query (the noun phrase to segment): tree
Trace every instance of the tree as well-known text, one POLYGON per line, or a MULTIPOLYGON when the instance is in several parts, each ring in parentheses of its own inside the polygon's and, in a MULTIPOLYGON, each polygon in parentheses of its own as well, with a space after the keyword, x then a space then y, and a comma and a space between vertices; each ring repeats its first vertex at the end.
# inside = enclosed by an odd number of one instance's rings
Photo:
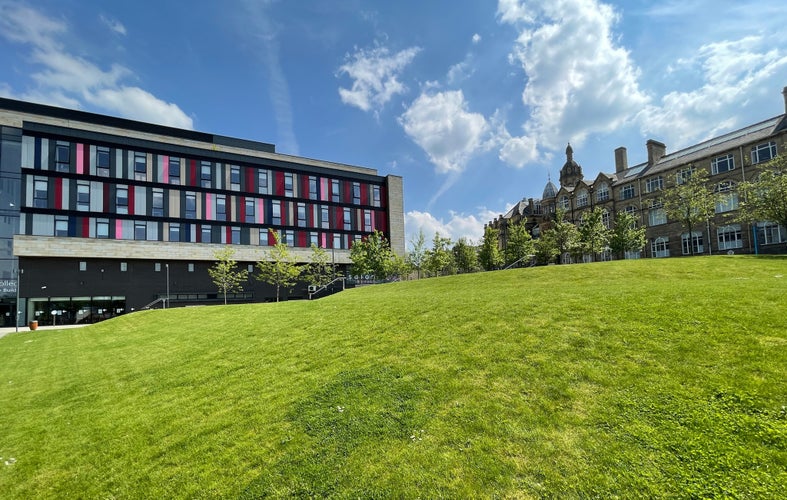
POLYGON ((579 245, 579 232, 576 226, 571 222, 565 220, 565 212, 562 210, 558 210, 551 229, 558 252, 561 262, 564 255, 576 255, 579 245))
POLYGON ((482 267, 488 271, 500 268, 503 263, 503 257, 499 248, 499 230, 495 229, 488 225, 485 229, 481 247, 479 251, 479 260, 482 267))
POLYGON ((354 242, 351 248, 350 257, 353 263, 352 268, 353 275, 372 275, 375 280, 384 280, 399 272, 397 257, 391 249, 389 243, 381 231, 376 231, 361 240, 354 242))
POLYGON ((336 278, 337 274, 335 269, 326 250, 319 247, 312 243, 311 247, 312 251, 310 258, 310 263, 306 265, 302 272, 303 277, 308 283, 317 287, 322 287, 326 286, 336 278))
POLYGON ((609 246, 609 236, 610 232, 603 224, 602 208, 596 207, 591 211, 586 213, 579 228, 579 244, 584 254, 588 254, 595 260, 596 256, 604 251, 609 246))
POLYGON ((555 240, 555 235, 553 229, 542 231, 540 237, 534 240, 534 251, 537 264, 542 265, 546 265, 554 262, 556 258, 560 253, 555 240))
POLYGON ((440 236, 438 231, 434 236, 432 249, 428 250, 426 254, 425 266, 432 275, 439 276, 442 274, 451 274, 455 263, 453 254, 450 250, 451 242, 450 238, 440 236))
POLYGON ((763 166, 764 171, 760 174, 756 180, 740 183, 739 188, 742 198, 740 205, 739 219, 745 222, 755 223, 769 221, 787 228, 787 155, 782 154, 776 157, 763 166))
POLYGON ((452 251, 457 270, 460 273, 470 273, 478 270, 478 255, 475 247, 469 243, 465 238, 460 238, 453 246, 452 251))
POLYGON ((505 250, 505 263, 509 266, 526 259, 534 253, 534 246, 531 235, 526 228, 524 222, 509 226, 508 235, 505 250))
POLYGON ((242 292, 241 284, 248 279, 248 271, 238 269, 238 265, 234 258, 235 250, 229 246, 224 249, 215 251, 214 256, 217 261, 208 270, 209 275, 219 291, 223 293, 225 306, 227 303, 227 293, 242 292))
POLYGON ((683 182, 667 189, 663 193, 661 199, 667 217, 678 221, 688 230, 690 255, 694 255, 694 243, 693 230, 697 227, 701 228, 713 216, 717 197, 707 185, 707 172, 703 170, 693 170, 690 177, 683 182))
POLYGON ((633 251, 640 251, 644 248, 646 241, 646 230, 644 227, 636 228, 636 218, 633 214, 623 211, 616 213, 614 227, 610 233, 609 242, 610 248, 614 254, 618 255, 618 258, 622 258, 626 252, 633 251))
POLYGON ((278 233, 269 228, 270 233, 274 235, 275 244, 271 250, 267 253, 267 260, 258 261, 256 265, 260 273, 256 276, 258 280, 266 282, 276 287, 276 301, 279 302, 280 298, 280 287, 290 288, 296 284, 303 269, 296 262, 289 252, 287 245, 280 241, 278 233))
POLYGON ((421 272, 426 256, 425 237, 422 229, 420 229, 417 238, 410 241, 412 246, 410 251, 407 255, 407 261, 410 266, 417 271, 417 275, 420 280, 421 276, 421 272))

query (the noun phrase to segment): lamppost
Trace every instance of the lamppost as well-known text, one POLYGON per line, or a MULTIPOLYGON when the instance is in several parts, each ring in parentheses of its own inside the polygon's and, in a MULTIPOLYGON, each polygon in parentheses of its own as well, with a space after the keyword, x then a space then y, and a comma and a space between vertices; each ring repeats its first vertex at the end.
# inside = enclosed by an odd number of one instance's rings
POLYGON ((168 263, 165 264, 166 270, 166 291, 167 297, 165 305, 165 308, 168 308, 170 299, 170 288, 169 271, 169 267, 168 263))
POLYGON ((20 302, 21 275, 23 273, 23 269, 19 268, 17 263, 16 273, 16 277, 17 281, 16 286, 16 303, 15 330, 18 334, 19 328, 19 322, 21 313, 20 302))

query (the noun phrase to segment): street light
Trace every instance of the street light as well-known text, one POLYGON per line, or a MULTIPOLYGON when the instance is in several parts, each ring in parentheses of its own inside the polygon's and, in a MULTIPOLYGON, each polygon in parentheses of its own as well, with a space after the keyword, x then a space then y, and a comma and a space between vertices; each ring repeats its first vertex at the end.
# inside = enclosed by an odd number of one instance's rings
POLYGON ((166 298, 165 308, 168 308, 170 299, 170 288, 169 271, 169 267, 168 263, 165 264, 166 270, 166 282, 167 280, 166 286, 167 284, 166 288, 167 300, 166 298))
POLYGON ((15 330, 18 334, 19 328, 19 321, 21 313, 20 302, 21 275, 23 273, 23 269, 19 268, 17 264, 16 275, 17 280, 16 289, 16 311, 15 330))

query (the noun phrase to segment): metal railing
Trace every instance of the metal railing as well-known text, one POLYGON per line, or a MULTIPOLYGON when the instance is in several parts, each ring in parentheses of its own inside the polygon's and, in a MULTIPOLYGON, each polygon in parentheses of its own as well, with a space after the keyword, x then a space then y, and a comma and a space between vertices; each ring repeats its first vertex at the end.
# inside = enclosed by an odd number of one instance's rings
POLYGON ((161 297, 156 299, 150 303, 146 305, 141 308, 142 310, 146 310, 150 309, 155 305, 159 303, 162 303, 162 308, 165 309, 167 308, 167 298, 165 297, 161 297))
POLYGON ((330 286, 339 281, 343 282, 342 283, 342 291, 345 290, 345 277, 340 277, 333 280, 325 285, 321 287, 310 286, 308 290, 308 297, 310 301, 313 297, 313 296, 328 288, 330 286))

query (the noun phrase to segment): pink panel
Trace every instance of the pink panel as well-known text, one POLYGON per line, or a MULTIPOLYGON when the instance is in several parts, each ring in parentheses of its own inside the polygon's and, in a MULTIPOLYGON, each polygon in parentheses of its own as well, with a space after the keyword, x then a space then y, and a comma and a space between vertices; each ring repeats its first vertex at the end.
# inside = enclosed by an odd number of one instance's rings
POLYGON ((84 144, 78 143, 76 145, 76 169, 78 174, 84 174, 84 144))
POLYGON ((115 232, 115 239, 119 239, 118 240, 122 239, 122 221, 118 219, 115 223, 116 227, 115 232))
POLYGON ((321 233, 321 242, 320 247, 323 248, 328 248, 327 245, 327 234, 325 233, 321 233))
POLYGON ((265 219, 264 208, 265 204, 263 200, 258 198, 257 203, 257 207, 255 215, 256 220, 254 221, 257 223, 264 223, 265 219))
POLYGON ((213 216, 212 211, 212 198, 213 198, 212 194, 208 193, 206 194, 205 211, 205 219, 210 220, 212 220, 213 216))
POLYGON ((371 228, 369 228, 370 231, 374 231, 375 229, 375 212, 373 211, 371 211, 371 228))
POLYGON ((162 170, 163 182, 168 183, 169 181, 169 172, 168 174, 169 166, 169 157, 167 156, 163 156, 162 165, 162 170))
POLYGON ((321 195, 320 200, 325 201, 329 200, 329 198, 330 194, 328 188, 329 184, 327 178, 320 178, 321 188, 321 195))

